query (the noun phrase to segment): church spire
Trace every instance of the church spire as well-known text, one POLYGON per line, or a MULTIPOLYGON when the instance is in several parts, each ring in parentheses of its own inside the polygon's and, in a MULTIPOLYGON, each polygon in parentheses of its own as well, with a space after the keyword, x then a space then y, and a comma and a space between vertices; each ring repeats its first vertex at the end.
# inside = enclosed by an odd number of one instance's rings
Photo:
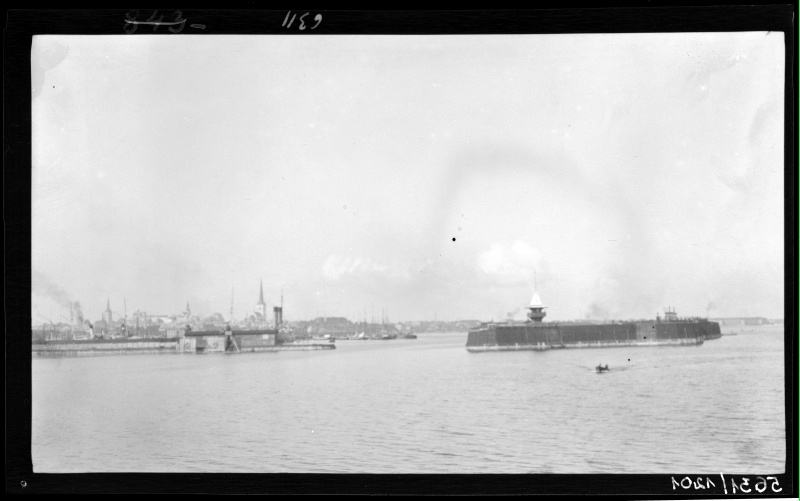
POLYGON ((256 323, 262 324, 266 321, 267 315, 266 304, 264 300, 263 291, 263 278, 260 282, 259 300, 255 307, 255 311, 256 323))
POLYGON ((257 304, 261 305, 265 304, 263 296, 263 279, 261 279, 260 284, 259 302, 257 304))

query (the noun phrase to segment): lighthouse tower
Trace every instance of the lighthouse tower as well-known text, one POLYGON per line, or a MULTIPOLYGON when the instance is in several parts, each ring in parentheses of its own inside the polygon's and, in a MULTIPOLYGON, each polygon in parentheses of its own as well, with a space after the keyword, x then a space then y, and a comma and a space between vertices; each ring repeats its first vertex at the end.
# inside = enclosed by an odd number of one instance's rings
POLYGON ((267 306, 264 301, 263 294, 263 278, 260 283, 260 287, 259 300, 255 307, 256 322, 261 323, 266 322, 267 318, 267 306))
POLYGON ((541 323, 546 314, 547 313, 543 310, 547 308, 543 304, 539 295, 535 290, 530 304, 528 308, 530 310, 527 314, 529 321, 534 322, 541 323))

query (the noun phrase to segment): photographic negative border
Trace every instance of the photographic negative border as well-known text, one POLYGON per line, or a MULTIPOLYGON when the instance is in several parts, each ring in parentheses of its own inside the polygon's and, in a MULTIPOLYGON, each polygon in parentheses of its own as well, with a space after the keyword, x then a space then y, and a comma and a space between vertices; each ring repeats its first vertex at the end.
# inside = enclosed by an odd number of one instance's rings
MULTIPOLYGON (((150 10, 134 18, 129 10, 7 10, 5 37, 5 132, 4 205, 6 236, 6 493, 142 493, 337 494, 387 494, 608 495, 655 499, 718 497, 734 494, 716 477, 711 478, 714 488, 702 482, 708 476, 676 471, 674 475, 573 475, 569 474, 499 475, 469 475, 249 474, 34 474, 31 461, 31 371, 30 340, 18 333, 27 331, 31 279, 30 256, 31 159, 30 52, 33 34, 123 34, 131 19, 147 20, 150 10), (673 478, 680 484, 688 476, 694 486, 674 488, 673 478)), ((735 5, 692 7, 653 6, 650 2, 647 6, 583 8, 543 8, 524 10, 390 10, 374 11, 325 9, 294 11, 300 15, 308 11, 306 30, 287 28, 288 10, 184 10, 177 19, 173 10, 163 10, 164 20, 184 19, 183 30, 177 34, 178 24, 159 26, 155 33, 161 36, 236 34, 300 36, 343 34, 544 34, 743 31, 781 31, 785 33, 784 197, 785 201, 785 354, 786 472, 775 476, 783 491, 736 493, 741 497, 797 497, 796 475, 797 373, 797 241, 796 62, 795 58, 797 5, 735 5), (325 18, 312 32, 310 22, 318 12, 325 18)), ((154 30, 141 28, 129 36, 152 35, 154 30)), ((732 475, 737 483, 744 475, 732 475)), ((753 473, 749 486, 757 482, 753 473)))

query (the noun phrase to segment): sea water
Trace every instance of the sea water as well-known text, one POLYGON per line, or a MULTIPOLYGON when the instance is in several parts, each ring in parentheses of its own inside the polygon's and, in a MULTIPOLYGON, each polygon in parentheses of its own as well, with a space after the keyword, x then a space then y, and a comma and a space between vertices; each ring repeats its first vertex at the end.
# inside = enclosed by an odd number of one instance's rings
POLYGON ((35 472, 189 472, 484 473, 783 473, 785 459, 783 330, 755 327, 696 346, 569 349, 545 351, 470 353, 465 350, 466 333, 419 333, 416 340, 336 341, 337 350, 226 355, 142 355, 32 360, 32 455, 35 472), (610 372, 596 374, 597 364, 609 364, 610 372))

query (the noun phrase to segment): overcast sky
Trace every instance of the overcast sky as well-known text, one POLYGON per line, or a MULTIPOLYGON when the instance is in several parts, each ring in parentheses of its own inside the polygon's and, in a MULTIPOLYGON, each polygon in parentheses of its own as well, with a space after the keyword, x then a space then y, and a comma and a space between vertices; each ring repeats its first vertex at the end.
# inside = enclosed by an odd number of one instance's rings
POLYGON ((373 314, 388 307, 390 320, 522 318, 536 284, 551 320, 581 318, 651 318, 669 304, 682 315, 783 317, 784 293, 783 136, 784 34, 759 33, 466 36, 35 36, 32 49, 32 254, 34 323, 55 316, 67 300, 79 301, 90 319, 99 318, 109 297, 114 311, 180 312, 189 300, 193 313, 230 313, 232 289, 236 318, 253 311, 262 277, 267 305, 278 305, 282 288, 287 319, 373 314))

